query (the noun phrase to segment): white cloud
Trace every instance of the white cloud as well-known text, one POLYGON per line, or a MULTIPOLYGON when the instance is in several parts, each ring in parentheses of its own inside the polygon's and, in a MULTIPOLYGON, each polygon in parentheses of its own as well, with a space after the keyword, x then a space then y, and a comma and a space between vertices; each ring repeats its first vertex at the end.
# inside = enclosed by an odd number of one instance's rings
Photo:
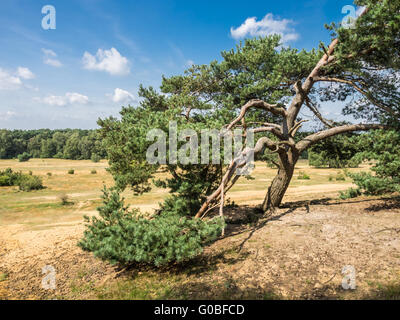
POLYGON ((114 91, 114 95, 112 96, 112 100, 116 103, 127 103, 135 101, 135 99, 134 95, 127 91, 119 88, 116 88, 114 91))
POLYGON ((88 104, 90 99, 86 96, 78 93, 73 93, 67 92, 64 96, 60 96, 50 95, 44 98, 34 98, 35 101, 41 102, 51 106, 59 106, 61 107, 69 105, 81 105, 88 104))
POLYGON ((36 77, 35 76, 28 68, 22 67, 18 67, 16 71, 14 72, 10 72, 0 68, 0 90, 13 90, 18 89, 23 85, 28 88, 31 86, 27 85, 24 85, 24 84, 21 79, 26 80, 32 79, 36 77))
POLYGON ((104 71, 109 73, 112 75, 125 75, 130 73, 129 60, 121 55, 114 47, 109 50, 98 49, 96 56, 94 56, 87 52, 84 53, 82 60, 85 69, 89 70, 104 71))
POLYGON ((84 95, 77 93, 66 93, 66 97, 69 103, 72 104, 87 104, 89 101, 88 97, 84 95))
POLYGON ((38 99, 36 100, 41 101, 44 103, 48 105, 55 106, 65 106, 67 105, 67 101, 65 97, 61 96, 56 96, 52 95, 46 97, 41 100, 42 99, 38 99))
POLYGON ((236 39, 240 39, 244 38, 248 36, 255 37, 260 36, 262 37, 273 34, 278 34, 282 36, 282 42, 297 40, 299 35, 289 26, 294 23, 292 20, 284 19, 280 20, 278 19, 274 19, 273 13, 268 13, 261 21, 257 21, 256 17, 247 18, 244 23, 240 26, 236 28, 231 27, 231 33, 232 37, 236 39))
POLYGON ((23 79, 31 79, 35 78, 35 75, 27 68, 22 67, 18 67, 16 74, 18 76, 23 79))
POLYGON ((57 55, 54 51, 50 49, 46 49, 42 48, 42 52, 47 56, 50 56, 57 57, 57 55))
POLYGON ((0 112, 0 120, 6 120, 4 121, 8 120, 13 117, 16 116, 16 113, 11 111, 6 111, 8 112, 0 112))
POLYGON ((42 52, 43 52, 45 56, 43 62, 45 64, 55 67, 61 67, 62 65, 62 64, 58 59, 54 59, 58 56, 57 55, 53 50, 47 49, 42 48, 42 52))
POLYGON ((15 76, 0 68, 0 90, 7 90, 18 89, 22 84, 22 83, 21 79, 17 76, 15 76))
POLYGON ((59 60, 55 59, 52 59, 48 58, 43 61, 43 62, 48 65, 55 67, 61 67, 62 65, 62 64, 59 60))

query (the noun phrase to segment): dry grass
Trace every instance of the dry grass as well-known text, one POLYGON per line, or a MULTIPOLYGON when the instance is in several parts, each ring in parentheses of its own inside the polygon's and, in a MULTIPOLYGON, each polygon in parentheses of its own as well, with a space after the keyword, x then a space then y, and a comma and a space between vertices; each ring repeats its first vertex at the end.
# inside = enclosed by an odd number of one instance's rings
MULTIPOLYGON (((10 167, 14 170, 26 173, 32 171, 34 175, 42 176, 46 189, 30 192, 21 192, 16 187, 0 188, 0 223, 4 225, 15 224, 36 225, 52 223, 77 221, 82 219, 82 215, 86 213, 93 213, 101 201, 101 190, 103 185, 111 186, 113 182, 111 175, 106 171, 107 165, 106 161, 95 163, 89 160, 77 161, 53 159, 32 159, 28 162, 21 163, 16 160, 0 160, 0 170, 10 167), (63 206, 59 199, 60 194, 65 194, 74 205, 68 206, 63 206), (75 175, 68 174, 69 169, 75 169, 75 175), (92 174, 92 170, 96 170, 97 174, 92 174)), ((295 174, 287 194, 284 200, 289 201, 305 200, 320 195, 321 188, 324 188, 324 197, 337 197, 338 191, 346 189, 351 186, 351 181, 329 181, 329 176, 336 175, 339 170, 333 169, 320 169, 310 168, 305 161, 299 161, 295 174), (300 180, 296 179, 300 171, 310 176, 310 180, 300 180)), ((256 180, 248 180, 242 177, 229 194, 229 198, 237 204, 244 205, 253 205, 262 202, 267 188, 277 171, 269 168, 264 163, 258 163, 252 175, 256 180)), ((136 198, 129 190, 124 193, 127 203, 148 212, 158 207, 158 203, 167 195, 167 190, 155 188, 149 193, 136 198)))
MULTIPOLYGON (((53 159, 32 159, 28 162, 21 163, 16 160, 0 160, 0 170, 10 167, 14 170, 26 173, 30 171, 43 178, 45 189, 31 192, 21 192, 15 187, 0 187, 0 223, 4 225, 15 224, 36 225, 61 222, 82 220, 82 212, 93 212, 101 201, 101 190, 103 185, 111 186, 113 182, 111 175, 106 171, 107 165, 106 160, 95 164, 91 161, 77 161, 53 159), (60 201, 60 194, 64 194, 76 205, 70 206, 64 206, 60 201), (68 174, 69 169, 75 169, 74 175, 68 174), (96 170, 97 174, 92 174, 92 170, 96 170)), ((165 192, 156 188, 152 193, 139 198, 133 196, 129 191, 124 194, 128 203, 140 206, 144 204, 144 209, 156 207, 158 202, 164 197, 165 192)))

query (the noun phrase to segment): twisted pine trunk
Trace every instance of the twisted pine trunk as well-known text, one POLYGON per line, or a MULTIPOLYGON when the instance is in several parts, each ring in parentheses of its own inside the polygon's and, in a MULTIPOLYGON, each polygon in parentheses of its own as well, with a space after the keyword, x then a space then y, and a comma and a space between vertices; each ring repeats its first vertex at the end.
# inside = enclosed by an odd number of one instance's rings
POLYGON ((294 171, 295 165, 297 163, 298 157, 291 154, 281 154, 279 158, 280 158, 278 172, 268 189, 267 193, 262 206, 262 209, 265 213, 271 209, 279 207, 292 179, 294 171))

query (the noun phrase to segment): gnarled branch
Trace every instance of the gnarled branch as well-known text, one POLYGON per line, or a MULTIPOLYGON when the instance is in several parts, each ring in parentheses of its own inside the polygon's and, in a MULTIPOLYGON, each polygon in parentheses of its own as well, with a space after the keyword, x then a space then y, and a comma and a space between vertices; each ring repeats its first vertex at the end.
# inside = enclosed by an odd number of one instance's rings
MULTIPOLYGON (((222 179, 221 185, 207 198, 200 209, 197 213, 195 217, 198 218, 202 217, 211 203, 221 196, 221 192, 224 192, 224 186, 226 186, 233 177, 235 183, 237 180, 236 170, 245 166, 248 160, 249 155, 254 152, 254 156, 262 152, 267 148, 275 152, 279 151, 279 146, 283 142, 278 142, 276 143, 267 137, 261 137, 257 142, 254 148, 247 148, 243 151, 239 157, 235 158, 229 166, 227 170, 222 179)), ((234 183, 232 183, 229 188, 230 189, 234 183)))
POLYGON ((330 120, 324 118, 317 108, 317 107, 314 106, 309 98, 307 98, 306 101, 306 105, 323 124, 330 128, 333 128, 334 126, 334 122, 330 120))
POLYGON ((366 131, 376 129, 386 129, 389 127, 384 125, 378 124, 355 124, 351 125, 346 125, 332 128, 312 134, 302 140, 296 144, 296 148, 301 152, 305 150, 312 145, 322 140, 336 135, 350 132, 361 131, 366 131))
POLYGON ((241 111, 238 117, 228 125, 227 130, 231 129, 244 118, 246 114, 250 108, 256 108, 265 110, 271 112, 272 114, 281 116, 286 117, 287 113, 286 111, 281 105, 277 104, 270 104, 263 101, 262 100, 254 99, 255 100, 251 100, 243 106, 242 105, 241 111))

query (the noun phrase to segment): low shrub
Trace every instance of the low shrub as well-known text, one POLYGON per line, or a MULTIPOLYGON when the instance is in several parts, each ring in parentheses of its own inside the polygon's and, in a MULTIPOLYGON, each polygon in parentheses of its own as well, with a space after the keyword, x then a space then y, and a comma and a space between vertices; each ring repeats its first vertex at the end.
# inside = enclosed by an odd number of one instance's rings
POLYGON ((69 198, 67 194, 63 193, 59 195, 59 199, 61 203, 63 206, 68 205, 72 202, 69 201, 69 198))
POLYGON ((18 180, 17 184, 19 188, 21 191, 25 191, 38 190, 43 189, 43 183, 41 178, 37 176, 25 175, 21 175, 21 176, 18 180))
POLYGON ((42 180, 40 177, 28 174, 24 174, 20 172, 13 172, 11 168, 9 168, 3 171, 0 171, 0 186, 18 186, 21 191, 25 191, 38 190, 43 188, 42 180))
POLYGON ((6 175, 0 175, 0 186, 12 186, 10 177, 6 175))
POLYGON ((366 161, 372 166, 370 172, 349 173, 348 175, 358 187, 364 195, 379 195, 388 194, 396 192, 400 192, 400 130, 375 130, 361 136, 360 144, 363 151, 356 156, 361 160, 366 161))
POLYGON ((362 172, 360 173, 348 174, 353 180, 356 185, 367 195, 380 195, 388 193, 396 192, 400 192, 400 185, 394 180, 387 177, 380 177, 372 175, 371 173, 362 172))
POLYGON ((348 190, 344 191, 340 191, 340 193, 339 198, 343 200, 354 198, 355 198, 361 195, 362 194, 360 190, 360 189, 349 188, 348 190))
POLYGON ((337 158, 331 159, 329 159, 329 153, 324 153, 318 154, 313 152, 309 152, 309 165, 314 167, 321 168, 325 167, 334 168, 358 168, 361 163, 361 161, 357 159, 353 159, 341 160, 337 158))
POLYGON ((0 186, 12 186, 16 185, 22 174, 21 172, 13 172, 11 168, 8 168, 3 171, 0 171, 0 186))
POLYGON ((91 173, 92 174, 97 174, 97 171, 96 170, 92 170, 91 173))
POLYGON ((73 175, 74 175, 75 171, 72 169, 71 168, 68 172, 68 174, 73 175))
POLYGON ((360 151, 360 147, 357 143, 359 139, 359 135, 353 134, 346 134, 328 138, 318 142, 309 149, 308 156, 310 166, 318 167, 341 168, 357 168, 362 162, 359 158, 355 158, 356 154, 360 151))
POLYGON ((25 152, 21 154, 17 156, 17 157, 20 163, 21 162, 25 162, 29 161, 32 157, 29 153, 25 152))
POLYGON ((300 171, 298 176, 298 180, 309 180, 311 179, 309 175, 305 172, 304 171, 300 171))
POLYGON ((138 210, 130 210, 124 206, 124 200, 117 191, 103 190, 103 206, 98 208, 100 218, 94 217, 85 217, 87 228, 82 239, 78 244, 83 250, 91 252, 97 257, 115 264, 125 265, 142 264, 160 266, 175 262, 182 262, 193 258, 202 252, 203 246, 217 239, 221 232, 224 223, 219 217, 208 221, 183 217, 177 214, 161 214, 152 219, 143 218, 138 210))

